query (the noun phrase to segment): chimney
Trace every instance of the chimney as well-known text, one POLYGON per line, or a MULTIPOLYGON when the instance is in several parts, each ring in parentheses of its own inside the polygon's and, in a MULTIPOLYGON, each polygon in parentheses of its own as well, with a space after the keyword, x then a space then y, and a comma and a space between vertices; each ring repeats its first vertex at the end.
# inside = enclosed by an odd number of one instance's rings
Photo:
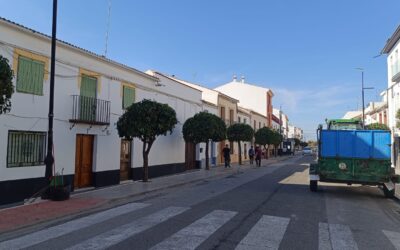
POLYGON ((237 77, 235 73, 233 76, 233 82, 237 82, 237 77))
POLYGON ((241 82, 244 83, 245 82, 245 78, 242 74, 241 78, 241 82))

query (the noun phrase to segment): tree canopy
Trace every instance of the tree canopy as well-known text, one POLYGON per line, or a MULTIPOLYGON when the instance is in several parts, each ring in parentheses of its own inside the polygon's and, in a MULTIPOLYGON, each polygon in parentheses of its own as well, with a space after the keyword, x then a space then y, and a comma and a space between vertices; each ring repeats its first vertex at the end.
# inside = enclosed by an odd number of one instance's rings
POLYGON ((9 64, 8 59, 0 55, 0 115, 9 112, 11 109, 11 97, 14 91, 14 89, 12 83, 13 76, 13 72, 9 64))
POLYGON ((254 135, 254 131, 252 127, 250 125, 242 123, 238 123, 231 125, 227 130, 227 136, 229 141, 233 141, 238 142, 239 156, 239 162, 240 166, 242 164, 241 151, 241 141, 251 141, 254 135))
POLYGON ((277 146, 283 141, 283 137, 280 133, 276 131, 272 131, 272 135, 271 142, 272 145, 277 146))
POLYGON ((146 99, 140 102, 134 103, 128 107, 126 111, 119 119, 117 123, 117 128, 119 136, 130 140, 134 138, 139 138, 143 143, 143 181, 148 181, 148 155, 152 145, 156 139, 157 136, 163 135, 167 135, 168 131, 171 134, 177 122, 176 114, 175 110, 166 104, 162 104, 155 101, 147 100, 146 99))
POLYGON ((264 127, 257 130, 254 135, 255 139, 255 143, 261 145, 265 147, 263 148, 267 148, 268 145, 272 144, 272 137, 273 132, 271 129, 267 127, 264 127))
POLYGON ((191 142, 197 144, 202 142, 206 143, 206 169, 209 169, 209 160, 208 149, 210 140, 215 142, 224 140, 226 137, 226 126, 223 120, 217 116, 213 114, 206 112, 201 112, 196 114, 192 117, 186 120, 183 126, 182 131, 185 142, 191 142))
POLYGON ((367 124, 366 129, 371 130, 390 130, 388 126, 384 124, 377 123, 373 123, 368 125, 367 124))

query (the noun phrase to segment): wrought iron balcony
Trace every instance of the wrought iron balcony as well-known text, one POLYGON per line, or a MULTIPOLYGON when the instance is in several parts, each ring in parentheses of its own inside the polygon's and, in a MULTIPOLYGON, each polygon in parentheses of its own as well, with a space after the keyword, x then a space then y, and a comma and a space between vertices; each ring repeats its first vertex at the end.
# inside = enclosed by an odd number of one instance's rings
POLYGON ((110 125, 110 101, 101 100, 95 98, 78 95, 73 95, 73 106, 72 117, 69 121, 73 123, 82 123, 94 125, 110 125))

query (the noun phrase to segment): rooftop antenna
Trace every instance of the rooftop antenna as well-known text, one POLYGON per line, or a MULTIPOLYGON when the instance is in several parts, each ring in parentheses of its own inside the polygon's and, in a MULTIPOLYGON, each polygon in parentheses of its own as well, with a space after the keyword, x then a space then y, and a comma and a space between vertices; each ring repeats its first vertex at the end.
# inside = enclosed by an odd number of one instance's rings
POLYGON ((108 0, 108 14, 106 30, 105 43, 105 48, 104 57, 107 57, 108 48, 108 44, 109 32, 110 26, 111 10, 111 0, 108 0))

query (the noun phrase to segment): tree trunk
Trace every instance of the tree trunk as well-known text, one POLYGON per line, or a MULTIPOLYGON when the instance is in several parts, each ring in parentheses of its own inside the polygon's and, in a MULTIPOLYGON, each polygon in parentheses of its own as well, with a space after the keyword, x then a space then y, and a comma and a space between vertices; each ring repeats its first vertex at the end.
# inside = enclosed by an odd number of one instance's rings
POLYGON ((143 142, 143 182, 147 182, 148 180, 148 156, 152 145, 154 141, 154 140, 147 143, 143 142), (146 147, 147 144, 147 149, 146 147))
POLYGON ((265 159, 268 159, 268 151, 269 145, 267 145, 267 148, 264 144, 265 152, 266 152, 265 155, 265 159))
POLYGON ((205 151, 206 161, 205 159, 206 163, 206 170, 209 170, 210 169, 209 164, 209 142, 207 139, 206 144, 205 151))
POLYGON ((241 148, 241 144, 239 140, 238 142, 238 146, 239 156, 239 165, 242 165, 241 148))
POLYGON ((148 143, 143 142, 143 153, 142 151, 143 155, 143 182, 147 182, 148 180, 148 151, 146 149, 146 144, 148 143))

